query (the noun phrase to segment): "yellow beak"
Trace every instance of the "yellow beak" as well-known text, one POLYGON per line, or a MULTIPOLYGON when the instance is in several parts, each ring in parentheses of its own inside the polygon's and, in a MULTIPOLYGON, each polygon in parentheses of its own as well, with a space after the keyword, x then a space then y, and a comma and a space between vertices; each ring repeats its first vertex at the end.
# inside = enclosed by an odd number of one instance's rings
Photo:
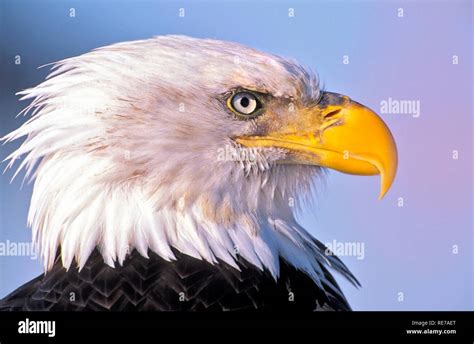
POLYGON ((308 164, 331 168, 341 172, 359 175, 381 175, 380 200, 389 189, 395 177, 397 166, 397 148, 392 135, 388 128, 378 115, 370 109, 339 94, 326 92, 317 106, 302 109, 295 111, 296 117, 279 126, 276 131, 260 136, 254 136, 240 137, 235 140, 246 147, 274 147, 286 149, 289 153, 287 158, 280 163, 291 163, 308 164))

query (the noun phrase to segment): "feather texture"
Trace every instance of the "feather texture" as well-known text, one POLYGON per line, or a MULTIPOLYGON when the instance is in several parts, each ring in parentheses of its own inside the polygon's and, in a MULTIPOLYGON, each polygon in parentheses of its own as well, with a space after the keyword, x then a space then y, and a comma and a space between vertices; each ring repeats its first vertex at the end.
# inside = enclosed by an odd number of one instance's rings
MULTIPOLYGON (((290 266, 285 262, 281 261, 281 277, 277 283, 268 272, 262 272, 244 260, 238 259, 239 271, 225 263, 212 264, 175 252, 178 259, 174 262, 168 262, 151 252, 148 259, 135 251, 127 257, 122 266, 114 269, 104 264, 102 257, 98 252, 94 252, 80 272, 75 268, 66 271, 58 261, 47 275, 40 276, 13 292, 0 302, 0 311, 166 311, 235 311, 240 310, 279 311, 348 311, 350 307, 338 288, 335 290, 324 283, 321 288, 317 287, 309 277, 290 266)), ((322 267, 329 280, 333 280, 327 270, 322 267)))
POLYGON ((323 266, 332 266, 354 283, 354 278, 340 260, 324 254, 325 248, 314 240, 296 221, 293 214, 312 193, 315 181, 322 175, 319 167, 275 164, 287 152, 271 148, 254 149, 247 155, 233 159, 220 159, 222 149, 241 150, 230 137, 259 129, 254 122, 238 120, 224 110, 218 99, 230 89, 237 87, 264 90, 275 96, 307 104, 317 101, 320 94, 317 78, 295 62, 234 43, 177 36, 163 36, 147 40, 116 44, 55 63, 46 82, 18 93, 32 103, 21 113, 33 115, 24 125, 2 138, 6 142, 26 137, 22 145, 7 158, 9 168, 16 160, 21 160, 16 173, 25 168, 27 178, 35 179, 28 220, 33 232, 33 239, 39 246, 46 271, 59 270, 55 259, 60 249, 61 263, 66 269, 84 269, 92 252, 97 248, 106 264, 119 269, 133 250, 146 258, 151 251, 166 261, 175 261, 177 252, 214 265, 225 264, 241 271, 240 258, 276 279, 282 274, 281 260, 305 273, 321 288, 330 284, 332 290, 339 291, 323 266))

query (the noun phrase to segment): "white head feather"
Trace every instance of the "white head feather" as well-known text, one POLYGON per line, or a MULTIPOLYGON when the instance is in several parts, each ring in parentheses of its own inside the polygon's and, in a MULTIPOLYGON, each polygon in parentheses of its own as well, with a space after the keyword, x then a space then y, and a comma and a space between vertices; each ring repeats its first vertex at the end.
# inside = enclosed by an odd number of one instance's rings
POLYGON ((325 254, 323 246, 309 235, 295 220, 289 198, 299 198, 310 193, 312 184, 321 170, 317 167, 273 164, 286 152, 274 149, 251 150, 254 160, 237 154, 237 159, 222 159, 222 153, 237 148, 231 136, 255 130, 253 121, 238 120, 224 111, 218 97, 234 87, 264 89, 275 96, 310 101, 318 98, 320 91, 316 78, 295 62, 254 50, 235 43, 176 36, 164 36, 146 40, 116 44, 55 63, 46 81, 33 88, 20 92, 22 99, 34 99, 24 112, 32 112, 32 118, 2 139, 8 141, 27 136, 22 146, 8 157, 10 165, 25 154, 17 172, 25 167, 27 176, 35 178, 29 216, 34 241, 39 244, 46 270, 52 267, 59 247, 63 265, 68 269, 75 260, 81 269, 96 246, 108 265, 121 264, 131 250, 137 249, 145 258, 149 249, 167 260, 174 259, 173 249, 214 264, 223 261, 237 268, 236 259, 237 254, 259 268, 268 270, 276 279, 279 274, 279 257, 304 271, 319 284, 324 280, 321 265, 331 265, 352 280, 351 275, 336 257, 325 254))

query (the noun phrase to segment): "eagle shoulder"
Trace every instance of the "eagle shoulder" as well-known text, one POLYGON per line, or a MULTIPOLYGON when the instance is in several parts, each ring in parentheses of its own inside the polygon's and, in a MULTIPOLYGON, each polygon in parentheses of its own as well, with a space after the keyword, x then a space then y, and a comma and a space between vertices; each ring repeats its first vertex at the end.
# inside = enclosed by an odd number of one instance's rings
POLYGON ((99 252, 95 251, 90 257, 81 272, 75 266, 66 271, 58 258, 51 271, 43 275, 39 276, 15 290, 0 301, 0 311, 199 311, 224 311, 247 310, 280 311, 324 311, 351 310, 330 273, 321 265, 325 278, 322 283, 323 289, 319 288, 310 277, 283 261, 280 262, 280 276, 276 281, 268 271, 261 271, 241 258, 237 259, 240 271, 223 262, 212 264, 175 251, 177 260, 169 262, 150 252, 149 258, 145 258, 135 251, 130 254, 121 266, 113 268, 105 264, 99 252))

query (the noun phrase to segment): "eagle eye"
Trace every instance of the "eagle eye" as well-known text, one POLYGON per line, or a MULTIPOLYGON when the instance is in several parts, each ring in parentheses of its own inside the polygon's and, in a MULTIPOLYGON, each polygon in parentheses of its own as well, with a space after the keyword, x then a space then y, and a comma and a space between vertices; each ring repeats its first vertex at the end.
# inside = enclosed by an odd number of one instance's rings
POLYGON ((253 93, 248 91, 242 91, 234 94, 230 97, 227 103, 230 110, 239 116, 246 118, 252 118, 260 114, 262 107, 261 103, 257 96, 253 93))

